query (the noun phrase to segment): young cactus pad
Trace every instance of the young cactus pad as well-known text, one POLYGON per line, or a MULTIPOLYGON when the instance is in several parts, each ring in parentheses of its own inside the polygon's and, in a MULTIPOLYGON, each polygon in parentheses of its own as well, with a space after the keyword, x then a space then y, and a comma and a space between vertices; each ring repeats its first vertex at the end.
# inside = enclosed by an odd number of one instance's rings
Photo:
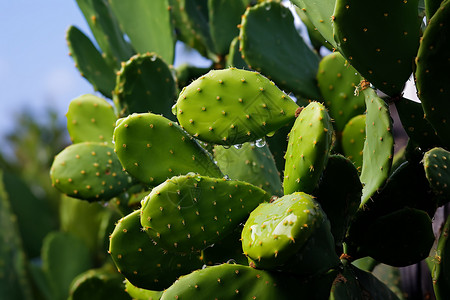
POLYGON ((289 134, 289 142, 285 157, 286 160, 283 186, 285 195, 299 191, 310 193, 314 190, 325 166, 327 161, 332 142, 333 129, 330 118, 324 106, 317 102, 311 102, 308 106, 303 109, 297 118, 289 134))
POLYGON ((122 170, 122 166, 114 152, 113 148, 99 143, 85 142, 71 145, 66 148, 56 156, 52 165, 50 173, 53 185, 59 190, 69 196, 90 201, 107 200, 118 195, 133 184, 132 178, 122 170))
POLYGON ((448 168, 450 164, 450 152, 442 148, 437 148, 432 149, 425 153, 423 159, 423 163, 425 171, 426 176, 430 185, 432 189, 437 195, 441 197, 440 202, 441 200, 440 206, 448 202, 450 198, 450 169, 448 168))
POLYGON ((259 73, 232 68, 222 70, 213 70, 193 82, 181 92, 174 110, 181 125, 185 130, 195 137, 210 143, 226 145, 240 144, 256 140, 278 129, 295 118, 295 114, 298 105, 270 81, 259 73))
POLYGON ((326 216, 318 203, 310 195, 303 193, 292 193, 294 194, 284 196, 270 203, 262 203, 252 212, 244 226, 242 233, 242 247, 244 252, 254 263, 258 267, 268 269, 273 269, 283 265, 291 259, 306 243, 318 226, 320 226, 326 216))
POLYGON ((113 133, 117 119, 111 104, 106 101, 106 100, 91 94, 85 94, 74 99, 70 102, 68 111, 66 115, 67 119, 67 128, 71 139, 73 143, 86 142, 94 142, 103 143, 113 148, 112 139, 113 133))
POLYGON ((187 274, 197 269, 202 267, 203 263, 198 255, 189 254, 183 256, 166 252, 146 234, 142 229, 140 219, 140 211, 138 210, 130 214, 119 220, 115 228, 110 237, 110 241, 109 252, 111 257, 120 273, 126 277, 134 286, 151 290, 162 290, 169 287, 179 276, 187 274))
POLYGON ((186 253, 204 249, 232 232, 234 228, 244 221, 251 211, 261 203, 270 200, 271 195, 259 188, 245 182, 212 178, 191 174, 175 177, 154 188, 150 194, 143 201, 142 208, 141 223, 150 237, 162 247, 168 251, 186 253))
POLYGON ((114 132, 115 150, 125 170, 142 182, 151 185, 156 185, 163 182, 168 178, 178 175, 194 172, 204 175, 215 177, 222 177, 223 175, 210 156, 197 142, 175 123, 161 116, 150 113, 143 114, 134 114, 118 121, 114 132))

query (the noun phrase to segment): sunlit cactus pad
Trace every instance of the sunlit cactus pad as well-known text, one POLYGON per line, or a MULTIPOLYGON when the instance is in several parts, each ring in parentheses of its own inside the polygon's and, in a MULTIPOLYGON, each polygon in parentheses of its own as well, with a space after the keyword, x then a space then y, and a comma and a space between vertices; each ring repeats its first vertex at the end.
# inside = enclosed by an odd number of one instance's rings
POLYGON ((174 252, 187 253, 202 250, 220 240, 233 231, 235 227, 245 220, 252 210, 262 202, 269 201, 271 196, 261 189, 246 182, 213 178, 191 174, 171 178, 153 189, 149 196, 143 200, 142 207, 141 223, 147 234, 165 249, 174 252))
POLYGON ((174 110, 182 127, 193 136, 206 142, 227 145, 239 144, 256 140, 276 130, 294 118, 298 105, 275 85, 275 84, 259 73, 232 68, 223 70, 214 70, 194 81, 181 92, 174 110))
POLYGON ((131 186, 133 182, 132 178, 122 170, 122 166, 112 148, 106 145, 98 143, 85 142, 72 145, 66 148, 56 156, 51 169, 52 184, 62 192, 72 197, 78 198, 90 201, 103 200, 107 200, 121 193, 127 188, 131 186))

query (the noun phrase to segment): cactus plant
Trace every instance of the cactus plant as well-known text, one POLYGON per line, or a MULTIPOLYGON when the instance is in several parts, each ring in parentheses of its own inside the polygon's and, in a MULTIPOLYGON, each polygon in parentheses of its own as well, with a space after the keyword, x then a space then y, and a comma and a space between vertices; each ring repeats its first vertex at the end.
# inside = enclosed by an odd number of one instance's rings
MULTIPOLYGON (((431 224, 436 208, 449 202, 448 143, 448 112, 445 100, 449 83, 447 45, 448 25, 449 0, 443 0, 438 9, 435 2, 426 1, 426 10, 419 8, 418 1, 291 0, 316 36, 312 48, 296 30, 293 15, 297 12, 281 1, 168 0, 152 2, 79 1, 79 5, 86 17, 99 47, 74 28, 69 29, 68 36, 72 55, 82 73, 109 100, 87 95, 71 102, 68 115, 68 127, 74 143, 56 156, 51 173, 55 187, 68 195, 116 208, 121 215, 110 236, 109 253, 118 272, 110 278, 126 278, 126 289, 132 297, 152 297, 156 299, 213 298, 220 294, 226 298, 301 299, 357 299, 369 296, 376 299, 397 299, 398 285, 382 283, 375 272, 361 270, 361 259, 397 267, 415 264, 428 257, 435 239, 431 224), (189 66, 172 69, 174 39, 182 41, 212 61, 208 69, 189 66), (390 108, 396 106, 410 142, 401 159, 394 161, 395 127, 390 108), (420 103, 414 103, 402 96, 403 85, 415 69, 420 103), (336 51, 323 58, 320 44, 336 51), (428 22, 420 27, 423 10, 427 13, 428 22)), ((440 264, 435 264, 436 299, 445 299, 448 265, 446 260, 448 224, 439 241, 440 264)), ((97 268, 91 279, 108 288, 97 268)), ((74 283, 72 290, 81 282, 80 276, 74 283)))

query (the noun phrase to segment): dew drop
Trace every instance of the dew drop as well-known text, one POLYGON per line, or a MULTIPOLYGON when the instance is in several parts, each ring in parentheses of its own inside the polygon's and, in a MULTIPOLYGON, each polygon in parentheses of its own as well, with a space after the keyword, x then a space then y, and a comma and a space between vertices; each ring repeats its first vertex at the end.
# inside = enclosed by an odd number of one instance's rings
POLYGON ((231 180, 229 176, 228 175, 224 175, 225 180, 231 180))
POLYGON ((152 55, 150 59, 152 60, 150 61, 156 61, 157 57, 158 56, 154 55, 153 56, 152 55))
POLYGON ((235 144, 237 145, 233 145, 235 149, 239 150, 240 149, 241 149, 243 145, 241 144, 235 144))
POLYGON ((256 147, 261 148, 265 146, 266 144, 266 142, 264 138, 262 138, 255 141, 255 143, 256 147))

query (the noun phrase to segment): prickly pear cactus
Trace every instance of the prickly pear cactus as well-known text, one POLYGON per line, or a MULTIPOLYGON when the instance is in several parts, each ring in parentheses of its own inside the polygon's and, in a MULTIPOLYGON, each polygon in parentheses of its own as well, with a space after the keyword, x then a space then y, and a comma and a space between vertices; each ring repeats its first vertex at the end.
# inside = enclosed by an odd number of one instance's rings
MULTIPOLYGON (((431 255, 435 261, 434 275, 436 300, 446 300, 449 266, 446 262, 448 222, 435 250, 431 250, 436 239, 432 230, 435 211, 450 201, 448 111, 448 20, 450 1, 293 0, 289 2, 274 0, 163 0, 159 1, 77 0, 96 41, 73 26, 66 32, 70 51, 79 71, 106 99, 87 94, 71 101, 66 119, 72 143, 55 157, 51 171, 52 184, 64 194, 96 203, 81 202, 91 209, 75 209, 67 203, 61 206, 61 231, 48 236, 42 255, 43 267, 31 264, 33 283, 43 293, 37 299, 56 298, 81 297, 130 297, 138 299, 363 299, 395 299, 405 291, 399 291, 398 278, 378 281, 373 265, 402 267, 415 264, 431 255), (198 67, 193 59, 181 66, 184 46, 192 47, 209 63, 198 67), (421 103, 407 100, 403 88, 412 73, 421 103), (396 134, 402 125, 409 138, 407 147, 396 134), (308 30, 299 33, 296 21, 302 18, 308 30), (70 280, 89 267, 96 268, 82 274, 70 285, 70 280), (394 160, 394 144, 403 150, 394 160), (396 106, 401 122, 391 116, 396 106), (111 232, 108 246, 103 237, 111 232), (101 254, 95 253, 100 246, 105 248, 101 254), (85 223, 77 229, 75 220, 85 223), (107 247, 113 264, 106 256, 107 247)), ((23 264, 14 265, 14 286, 29 287, 16 278, 30 278, 23 264)), ((11 238, 10 231, 0 235, 11 238)))

